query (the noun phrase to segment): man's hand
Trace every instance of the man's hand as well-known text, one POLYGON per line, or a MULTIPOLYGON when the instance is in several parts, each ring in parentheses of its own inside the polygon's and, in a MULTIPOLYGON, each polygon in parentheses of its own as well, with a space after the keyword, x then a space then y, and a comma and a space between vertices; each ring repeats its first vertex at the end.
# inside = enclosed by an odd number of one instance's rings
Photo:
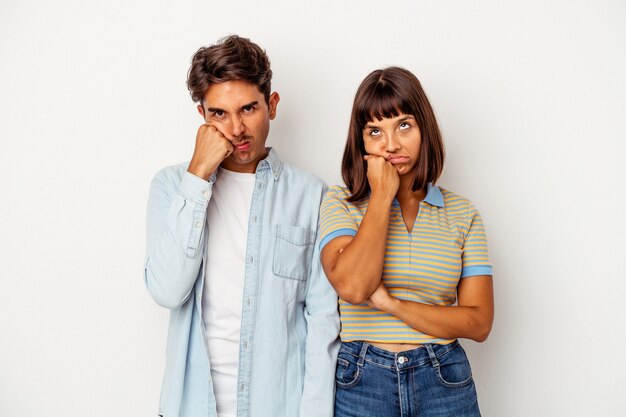
POLYGON ((233 152, 234 148, 231 142, 219 131, 213 126, 205 124, 198 129, 193 157, 187 171, 208 181, 211 175, 215 171, 222 161, 228 157, 233 152))
POLYGON ((394 165, 381 156, 371 154, 363 156, 367 163, 367 177, 373 198, 382 198, 391 202, 395 196, 398 190, 400 182, 398 172, 394 165))

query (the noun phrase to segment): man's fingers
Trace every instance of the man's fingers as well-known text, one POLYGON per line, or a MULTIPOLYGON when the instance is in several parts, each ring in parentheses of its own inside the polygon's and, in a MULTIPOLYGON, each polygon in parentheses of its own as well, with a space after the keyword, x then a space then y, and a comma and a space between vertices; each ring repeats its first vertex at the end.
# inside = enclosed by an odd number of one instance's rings
POLYGON ((234 147, 230 141, 228 141, 227 146, 227 156, 231 154, 234 150, 234 147))

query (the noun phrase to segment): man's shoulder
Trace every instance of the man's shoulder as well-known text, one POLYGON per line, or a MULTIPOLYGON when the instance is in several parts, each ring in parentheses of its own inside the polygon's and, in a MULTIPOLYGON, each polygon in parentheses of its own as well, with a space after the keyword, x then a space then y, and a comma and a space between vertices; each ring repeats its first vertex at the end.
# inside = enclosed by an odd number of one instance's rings
POLYGON ((288 182, 296 182, 300 184, 305 185, 308 187, 319 187, 320 189, 324 189, 327 187, 325 182, 321 179, 312 173, 308 171, 290 164, 283 162, 283 166, 281 174, 281 178, 284 178, 288 182))
POLYGON ((178 186, 182 180, 184 174, 187 170, 189 162, 183 162, 178 164, 167 166, 157 171, 154 177, 153 181, 160 183, 164 186, 178 186))

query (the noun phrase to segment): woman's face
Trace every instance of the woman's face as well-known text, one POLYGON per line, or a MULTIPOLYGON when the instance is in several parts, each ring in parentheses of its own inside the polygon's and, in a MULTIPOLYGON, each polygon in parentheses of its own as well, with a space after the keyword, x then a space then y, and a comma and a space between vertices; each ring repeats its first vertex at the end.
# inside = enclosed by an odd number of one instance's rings
POLYGON ((421 134, 415 118, 411 115, 401 114, 396 117, 390 118, 377 119, 367 124, 362 131, 365 149, 368 154, 380 156, 384 158, 395 166, 401 176, 411 172, 416 165, 419 154, 421 142, 421 134))

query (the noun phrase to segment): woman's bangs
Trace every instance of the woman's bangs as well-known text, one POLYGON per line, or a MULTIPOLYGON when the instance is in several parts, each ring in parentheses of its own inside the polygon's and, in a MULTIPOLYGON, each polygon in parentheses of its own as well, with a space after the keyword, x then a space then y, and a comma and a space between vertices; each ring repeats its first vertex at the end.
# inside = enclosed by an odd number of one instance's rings
POLYGON ((361 129, 368 123, 385 118, 391 118, 396 117, 403 113, 410 114, 408 103, 398 94, 392 89, 390 85, 383 85, 379 84, 368 96, 364 97, 357 110, 357 122, 361 129))

